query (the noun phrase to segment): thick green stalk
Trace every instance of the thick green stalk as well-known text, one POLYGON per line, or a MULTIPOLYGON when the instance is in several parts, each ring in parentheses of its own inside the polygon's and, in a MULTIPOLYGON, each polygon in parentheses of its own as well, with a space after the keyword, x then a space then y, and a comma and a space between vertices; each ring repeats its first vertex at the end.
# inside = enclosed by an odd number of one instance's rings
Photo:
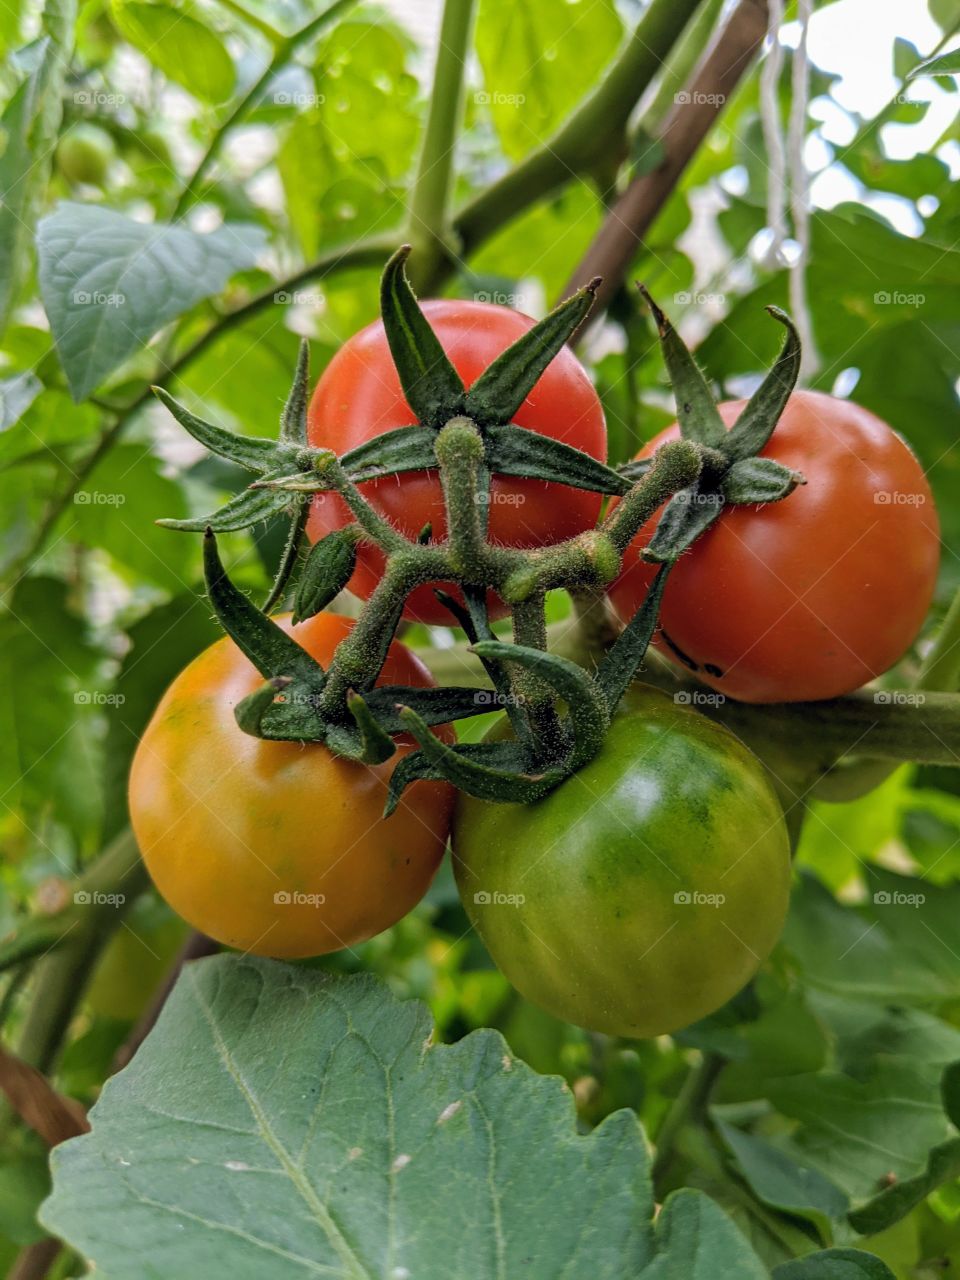
MULTIPOLYGON (((554 702, 553 692, 545 682, 530 670, 511 663, 514 667, 511 682, 515 693, 526 715, 535 738, 548 756, 561 752, 563 747, 562 734, 554 702)), ((516 644, 546 651, 547 637, 544 593, 539 592, 526 600, 512 605, 513 639, 516 644)))
POLYGON ((453 219, 465 255, 529 205, 570 180, 572 176, 586 174, 615 150, 623 148, 625 129, 631 113, 699 5, 700 0, 653 0, 624 48, 594 93, 578 108, 553 137, 466 206, 453 219))
POLYGON ((483 441, 474 423, 466 417, 456 417, 446 424, 438 435, 435 447, 445 499, 448 527, 449 554, 453 568, 468 581, 482 583, 487 570, 486 540, 485 533, 487 522, 486 504, 489 498, 489 475, 483 466, 484 450, 483 441))
POLYGON ((713 1052, 704 1055, 699 1064, 689 1070, 681 1089, 660 1125, 654 1141, 656 1152, 652 1168, 652 1174, 655 1184, 662 1179, 674 1157, 677 1139, 681 1131, 689 1125, 700 1123, 704 1117, 712 1090, 717 1078, 725 1065, 725 1059, 713 1052))
MULTIPOLYGON (((922 663, 913 687, 918 695, 899 704, 913 712, 914 734, 932 734, 939 735, 940 731, 929 725, 931 710, 928 702, 931 692, 953 693, 960 684, 960 588, 955 594, 936 639, 922 663)), ((900 756, 894 764, 868 757, 861 743, 856 742, 856 758, 841 762, 828 771, 815 788, 815 797, 832 802, 848 802, 864 796, 887 780, 899 763, 911 759, 918 763, 926 762, 919 756, 900 756)), ((926 763, 957 764, 960 754, 960 747, 954 742, 955 758, 926 763)))
POLYGON ((150 883, 131 830, 126 827, 74 885, 74 901, 78 922, 66 939, 47 957, 38 963, 32 977, 30 1007, 22 1031, 17 1051, 21 1058, 45 1074, 55 1066, 63 1041, 83 993, 90 974, 104 946, 135 901, 150 883))
POLYGON ((408 236, 416 251, 410 267, 414 284, 430 279, 440 261, 448 255, 448 217, 455 145, 462 115, 464 69, 470 46, 476 0, 446 0, 443 11, 431 97, 418 168, 409 202, 408 236))

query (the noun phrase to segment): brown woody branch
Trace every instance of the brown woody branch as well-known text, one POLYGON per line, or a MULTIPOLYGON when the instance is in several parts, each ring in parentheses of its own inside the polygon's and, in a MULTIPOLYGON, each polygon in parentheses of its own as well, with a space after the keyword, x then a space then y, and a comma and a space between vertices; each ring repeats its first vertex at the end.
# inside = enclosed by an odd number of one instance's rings
POLYGON ((688 91, 679 95, 657 132, 656 140, 663 148, 663 159, 656 168, 635 178, 613 205, 592 244, 561 294, 565 298, 596 276, 603 276, 594 315, 600 314, 623 283, 649 229, 702 142, 749 67, 767 32, 767 0, 741 0, 694 73, 688 91))

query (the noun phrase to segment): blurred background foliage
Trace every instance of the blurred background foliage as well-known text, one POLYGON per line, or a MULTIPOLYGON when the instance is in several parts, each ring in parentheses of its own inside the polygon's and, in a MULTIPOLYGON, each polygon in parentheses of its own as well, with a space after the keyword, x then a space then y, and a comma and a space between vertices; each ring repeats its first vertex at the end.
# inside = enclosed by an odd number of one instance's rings
MULTIPOLYGON (((169 389, 204 417, 256 435, 274 432, 301 334, 310 338, 314 377, 343 340, 376 315, 379 259, 299 282, 302 266, 368 235, 399 242, 430 89, 440 7, 433 2, 342 3, 310 40, 291 39, 318 15, 300 0, 200 0, 172 5, 126 0, 11 2, 0 7, 2 129, 0 239, 0 566, 8 592, 0 623, 0 832, 0 935, 8 934, 126 826, 124 779, 136 740, 166 682, 217 633, 200 590, 199 540, 155 527, 156 518, 208 510, 238 485, 231 468, 199 457, 145 388, 178 361, 169 389), (121 333, 98 337, 102 369, 80 404, 70 394, 84 375, 70 333, 86 313, 56 316, 32 242, 35 222, 68 201, 66 237, 89 209, 111 209, 135 226, 170 223, 223 238, 224 269, 193 296, 160 257, 134 286, 165 323, 139 330, 120 359, 121 333)), ((894 1150, 903 1175, 924 1176, 929 1149, 953 1133, 940 1085, 944 1067, 960 1057, 960 779, 955 771, 904 767, 854 805, 811 804, 800 847, 801 887, 777 961, 743 1000, 677 1038, 627 1045, 561 1024, 522 1001, 492 967, 469 928, 446 869, 419 910, 388 933, 323 965, 379 972, 398 993, 428 999, 444 1038, 494 1024, 533 1067, 567 1076, 586 1125, 625 1104, 655 1133, 697 1048, 731 1060, 714 1098, 717 1140, 711 1150, 678 1150, 665 1180, 703 1186, 730 1211, 771 1264, 805 1235, 811 1242, 849 1239, 845 1208, 876 1197, 894 1150), (927 895, 942 931, 907 906, 880 911, 871 897, 878 884, 927 895)), ((813 385, 856 399, 902 431, 929 470, 944 524, 942 588, 927 631, 892 682, 906 683, 960 578, 960 309, 960 142, 951 77, 906 79, 912 67, 960 29, 958 0, 879 6, 866 0, 818 4, 810 34, 814 70, 805 154, 815 180, 809 296, 821 367, 813 385)), ((766 163, 757 72, 747 76, 653 225, 632 268, 680 325, 723 395, 752 390, 780 340, 762 307, 788 304, 785 265, 768 261, 766 163)), ((599 79, 643 10, 638 0, 481 0, 456 164, 456 205, 464 204, 544 141, 599 79)), ((619 187, 650 159, 650 131, 666 107, 656 81, 640 109, 620 162, 571 180, 506 224, 457 266, 446 294, 503 300, 539 316, 559 295, 619 187)), ((59 1086, 90 1101, 184 939, 181 925, 147 893, 106 948, 58 1068, 59 1086)), ((673 416, 654 332, 631 290, 622 290, 581 351, 604 399, 613 462, 624 460, 673 416)), ((904 1277, 960 1274, 960 1188, 954 1169, 900 1214, 876 1217, 867 1243, 904 1277)), ((31 1214, 45 1187, 45 1158, 33 1140, 11 1129, 0 1147, 0 1260, 37 1237, 31 1214)), ((279 546, 277 529, 224 538, 224 553, 239 583, 262 593, 279 546)), ((15 969, 0 1011, 15 1032, 31 989, 15 969)), ((780 96, 787 109, 796 23, 788 6, 780 96)), ((411 628, 411 643, 449 648, 452 632, 411 628)), ((562 624, 569 606, 557 597, 552 620, 562 624)), ((707 5, 718 22, 730 6, 707 5)))

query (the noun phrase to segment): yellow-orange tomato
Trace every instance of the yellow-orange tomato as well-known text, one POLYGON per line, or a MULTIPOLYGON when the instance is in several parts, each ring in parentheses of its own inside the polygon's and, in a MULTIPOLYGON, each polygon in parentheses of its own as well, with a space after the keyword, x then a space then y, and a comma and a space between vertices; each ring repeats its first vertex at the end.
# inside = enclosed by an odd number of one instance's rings
MULTIPOLYGON (((222 943, 257 954, 285 958, 306 957, 348 947, 381 932, 405 915, 422 897, 444 855, 454 791, 445 783, 419 782, 407 789, 397 810, 388 820, 382 817, 388 779, 397 760, 414 748, 406 741, 386 764, 374 767, 335 757, 324 745, 260 740, 241 731, 233 718, 236 704, 261 684, 263 679, 231 640, 223 638, 201 654, 171 683, 138 745, 130 777, 130 817, 145 862, 162 896, 189 923, 222 943)), ((324 667, 353 623, 322 613, 294 628, 286 618, 280 622, 324 667)), ((425 687, 433 683, 425 666, 403 644, 392 643, 380 682, 425 687)))

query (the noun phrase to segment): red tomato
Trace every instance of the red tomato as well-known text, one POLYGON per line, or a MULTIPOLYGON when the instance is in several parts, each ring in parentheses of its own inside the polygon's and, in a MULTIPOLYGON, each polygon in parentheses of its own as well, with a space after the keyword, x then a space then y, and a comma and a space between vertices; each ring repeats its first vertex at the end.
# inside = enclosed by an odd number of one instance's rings
MULTIPOLYGON (((665 592, 657 645, 668 657, 693 671, 701 681, 745 702, 768 702, 827 699, 850 691, 890 668, 903 655, 920 630, 933 595, 939 560, 939 523, 930 487, 916 457, 888 425, 861 406, 817 392, 794 393, 763 453, 803 473, 808 482, 782 501, 762 507, 731 506, 673 567, 665 592)), ((623 573, 609 590, 617 611, 624 621, 638 608, 655 570, 638 558, 655 528, 658 512, 639 533, 625 556, 623 573)), ((644 446, 643 457, 680 433, 676 423, 644 446)), ((742 401, 721 404, 720 413, 729 428, 744 406, 742 401)))
MULTIPOLYGON (((343 454, 378 435, 416 422, 403 394, 381 321, 377 321, 353 336, 333 358, 316 387, 308 410, 309 443, 343 454)), ((530 479, 496 476, 492 484, 489 529, 492 541, 519 547, 536 547, 574 536, 597 523, 601 495, 530 479)), ((587 374, 568 347, 553 360, 513 419, 518 425, 579 448, 600 461, 606 458, 606 434, 602 407, 587 374)), ((455 368, 468 388, 491 362, 535 323, 529 317, 504 307, 478 302, 434 299, 422 307, 455 368)), ((447 534, 441 485, 437 473, 416 471, 360 484, 364 496, 402 531, 413 538, 430 522, 436 542, 447 534)), ((351 521, 343 500, 333 493, 316 495, 307 530, 313 541, 351 521)), ((355 594, 367 599, 382 575, 383 557, 377 547, 361 543, 356 569, 348 585, 355 594)), ((439 625, 452 621, 428 584, 410 594, 404 616, 439 625)), ((493 606, 502 617, 504 608, 493 606)))

